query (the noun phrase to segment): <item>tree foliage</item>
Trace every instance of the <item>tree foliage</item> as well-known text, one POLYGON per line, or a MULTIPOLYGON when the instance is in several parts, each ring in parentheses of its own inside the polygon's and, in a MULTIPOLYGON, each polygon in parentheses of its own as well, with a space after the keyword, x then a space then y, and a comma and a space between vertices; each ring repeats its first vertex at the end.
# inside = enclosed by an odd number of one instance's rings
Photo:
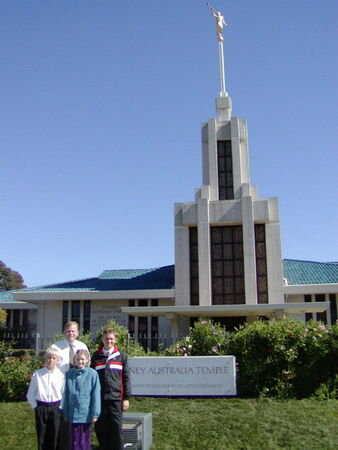
POLYGON ((6 291, 10 290, 23 288, 25 287, 23 278, 18 272, 13 270, 5 265, 1 260, 0 263, 0 291, 6 291))
POLYGON ((7 312, 5 310, 1 309, 0 310, 0 324, 2 324, 6 322, 7 312))

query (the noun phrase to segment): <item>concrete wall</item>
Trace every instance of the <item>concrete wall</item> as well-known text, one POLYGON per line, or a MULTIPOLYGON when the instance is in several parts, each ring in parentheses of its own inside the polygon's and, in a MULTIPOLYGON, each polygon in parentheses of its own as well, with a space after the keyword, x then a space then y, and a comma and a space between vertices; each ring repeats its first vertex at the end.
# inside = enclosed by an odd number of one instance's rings
POLYGON ((198 230, 199 282, 200 305, 207 306, 212 304, 211 254, 210 247, 210 226, 215 225, 219 226, 236 225, 243 225, 243 237, 245 284, 245 295, 247 304, 257 304, 256 260, 254 227, 256 223, 266 224, 266 251, 269 303, 284 303, 282 280, 282 262, 279 221, 278 202, 276 198, 262 199, 257 198, 257 187, 250 184, 250 175, 248 145, 248 137, 246 121, 234 117, 229 121, 220 121, 216 119, 211 119, 202 125, 202 145, 203 183, 202 187, 196 190, 195 202, 175 204, 175 277, 176 305, 190 305, 190 287, 189 226, 195 226, 198 230), (233 173, 234 200, 218 200, 218 191, 217 141, 231 140, 233 173))
MULTIPOLYGON (((114 319, 121 325, 128 328, 128 315, 121 312, 121 307, 127 307, 130 301, 126 299, 120 300, 114 300, 110 299, 104 300, 98 300, 92 299, 91 304, 90 331, 95 334, 101 326, 106 324, 109 320, 114 319)), ((38 319, 37 330, 41 336, 51 337, 56 334, 62 333, 63 300, 49 301, 39 301, 37 313, 38 319)), ((159 319, 159 327, 161 333, 170 333, 170 322, 164 316, 159 319)), ((83 328, 83 306, 84 302, 80 300, 80 328, 83 328)), ((158 299, 161 306, 173 305, 173 302, 169 299, 158 299)), ((72 320, 71 313, 71 301, 68 301, 68 320, 72 320)), ((138 325, 138 319, 136 316, 135 321, 135 328, 137 331, 138 325)), ((151 330, 151 319, 149 316, 148 330, 151 330)), ((138 306, 138 299, 133 299, 135 302, 135 306, 138 306)), ((151 302, 151 298, 148 302, 150 307, 151 302)))
MULTIPOLYGON (((312 288, 313 290, 313 285, 309 286, 310 285, 303 285, 303 292, 305 293, 289 294, 285 295, 285 303, 291 303, 304 302, 304 295, 311 295, 311 302, 316 302, 316 295, 325 295, 325 301, 329 302, 330 296, 333 292, 328 293, 324 291, 326 291, 328 287, 327 285, 316 285, 316 291, 320 291, 320 288, 322 288, 322 292, 316 292, 316 294, 311 293, 312 288)), ((327 323, 332 326, 334 320, 331 316, 331 312, 329 308, 326 313, 327 317, 327 323)), ((305 322, 305 314, 294 314, 291 316, 296 319, 301 320, 305 322)), ((338 310, 338 289, 337 292, 334 292, 336 299, 336 310, 338 310)), ((312 313, 312 319, 317 321, 317 317, 316 313, 312 313)))

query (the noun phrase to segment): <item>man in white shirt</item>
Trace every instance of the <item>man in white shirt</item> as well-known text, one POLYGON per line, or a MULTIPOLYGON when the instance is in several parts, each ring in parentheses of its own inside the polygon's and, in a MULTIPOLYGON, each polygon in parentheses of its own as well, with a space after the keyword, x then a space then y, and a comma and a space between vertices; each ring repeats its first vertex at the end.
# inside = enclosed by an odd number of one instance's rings
POLYGON ((54 348, 58 348, 60 352, 60 361, 58 367, 65 373, 69 368, 73 366, 73 360, 75 353, 79 350, 85 350, 89 352, 87 346, 82 342, 76 339, 79 335, 79 326, 77 322, 71 321, 65 324, 64 329, 64 337, 66 338, 56 342, 50 347, 54 348))
POLYGON ((48 348, 45 353, 45 360, 46 366, 34 372, 30 383, 27 395, 27 399, 30 405, 35 411, 36 428, 39 450, 57 450, 61 418, 61 412, 60 405, 62 398, 64 387, 65 378, 64 374, 57 366, 60 357, 58 349, 54 348, 48 348))

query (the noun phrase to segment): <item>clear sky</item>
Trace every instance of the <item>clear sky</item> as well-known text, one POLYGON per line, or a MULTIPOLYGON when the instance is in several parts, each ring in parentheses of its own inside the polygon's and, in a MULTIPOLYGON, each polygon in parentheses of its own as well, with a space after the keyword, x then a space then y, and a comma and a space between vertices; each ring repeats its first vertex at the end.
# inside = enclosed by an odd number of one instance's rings
MULTIPOLYGON (((97 276, 105 269, 146 268, 174 264, 173 206, 175 202, 194 201, 194 189, 202 185, 200 125, 215 115, 214 101, 219 92, 218 53, 214 21, 204 0, 1 0, 0 5, 0 58, 1 62, 0 105, 0 260, 22 274, 27 285, 32 286, 97 276)), ((248 120, 251 182, 258 185, 260 197, 279 197, 283 255, 287 258, 321 261, 337 261, 337 143, 338 1, 331 0, 213 0, 214 6, 222 11, 229 25, 224 32, 226 86, 233 103, 233 115, 248 120)))

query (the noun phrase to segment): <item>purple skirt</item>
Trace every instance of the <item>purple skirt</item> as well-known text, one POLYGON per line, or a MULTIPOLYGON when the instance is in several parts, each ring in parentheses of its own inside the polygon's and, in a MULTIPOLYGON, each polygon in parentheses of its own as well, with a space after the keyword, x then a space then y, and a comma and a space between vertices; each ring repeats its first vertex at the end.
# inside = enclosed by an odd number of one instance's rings
POLYGON ((72 423, 71 438, 71 450, 90 450, 91 448, 92 423, 72 423))

